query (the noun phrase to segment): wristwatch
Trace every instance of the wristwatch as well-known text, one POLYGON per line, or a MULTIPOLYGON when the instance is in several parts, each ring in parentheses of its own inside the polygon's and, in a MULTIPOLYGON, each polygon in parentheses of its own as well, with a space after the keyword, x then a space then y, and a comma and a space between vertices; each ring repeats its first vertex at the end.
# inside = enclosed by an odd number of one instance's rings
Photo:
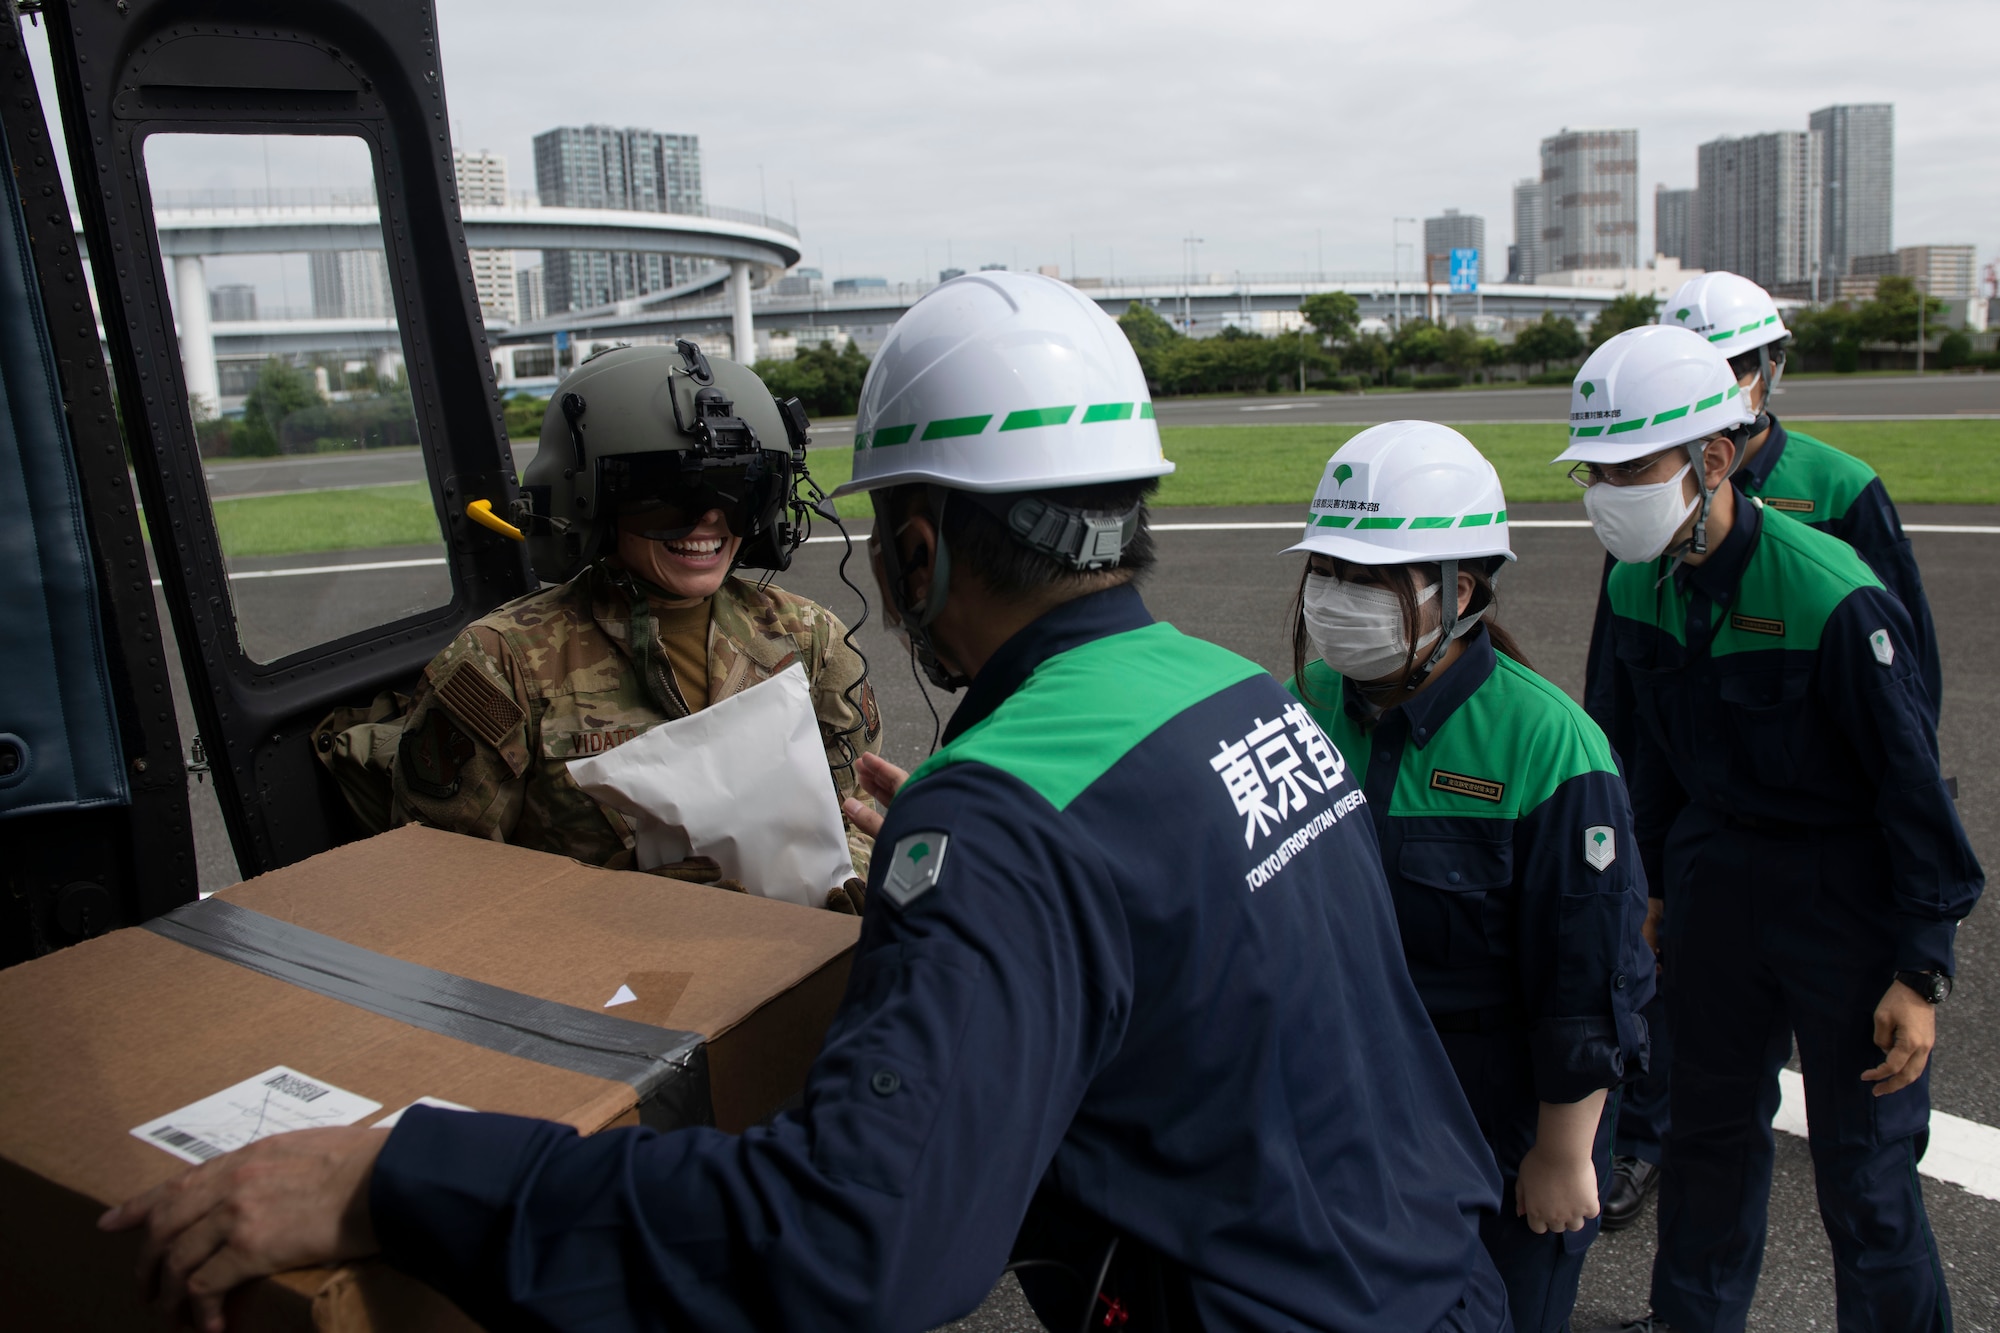
POLYGON ((1953 979, 1951 975, 1935 970, 1906 970, 1895 973, 1895 980, 1907 986, 1932 1005, 1941 1004, 1950 994, 1953 987, 1953 979))

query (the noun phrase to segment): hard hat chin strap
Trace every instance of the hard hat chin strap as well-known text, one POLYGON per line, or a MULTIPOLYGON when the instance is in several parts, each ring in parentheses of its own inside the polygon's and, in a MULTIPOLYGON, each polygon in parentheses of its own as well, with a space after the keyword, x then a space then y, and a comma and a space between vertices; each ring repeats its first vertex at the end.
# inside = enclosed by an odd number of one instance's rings
POLYGON ((950 489, 923 487, 923 517, 929 518, 937 535, 928 594, 921 604, 910 599, 907 575, 897 543, 903 527, 889 510, 889 490, 872 491, 877 530, 883 537, 878 543, 890 600, 900 626, 909 641, 916 661, 934 686, 955 693, 970 684, 970 678, 954 672, 939 658, 929 629, 944 608, 949 592, 951 568, 950 552, 943 533, 944 512, 951 494, 950 489), (930 496, 937 495, 936 509, 932 511, 930 496))
MULTIPOLYGON (((1661 581, 1673 574, 1689 555, 1705 556, 1709 549, 1707 526, 1715 494, 1729 482, 1727 473, 1719 484, 1713 487, 1707 485, 1705 463, 1709 440, 1690 441, 1685 447, 1699 495, 1695 524, 1689 540, 1665 553, 1673 556, 1673 561, 1661 581)), ((1748 428, 1739 426, 1729 429, 1728 436, 1735 452, 1730 475, 1742 465, 1745 457, 1748 428)))

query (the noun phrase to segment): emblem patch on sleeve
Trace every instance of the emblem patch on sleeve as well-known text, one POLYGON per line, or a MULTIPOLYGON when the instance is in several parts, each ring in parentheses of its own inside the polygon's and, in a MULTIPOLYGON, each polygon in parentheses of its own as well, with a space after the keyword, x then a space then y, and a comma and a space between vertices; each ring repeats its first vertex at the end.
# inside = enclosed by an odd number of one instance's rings
POLYGON ((510 733, 523 719, 524 713, 517 701, 507 695, 470 661, 462 660, 436 686, 437 697, 455 718, 495 749, 502 747, 510 733))
POLYGON ((1584 860, 1593 869, 1602 873, 1615 859, 1615 832, 1610 826, 1591 826, 1584 831, 1583 840, 1584 860))
POLYGON ((927 831, 905 837, 896 844, 880 889, 900 910, 936 886, 949 844, 948 835, 940 831, 927 831))
POLYGON ((1894 647, 1885 629, 1878 629, 1869 635, 1869 645, 1877 661, 1885 667, 1892 666, 1894 659, 1894 647))

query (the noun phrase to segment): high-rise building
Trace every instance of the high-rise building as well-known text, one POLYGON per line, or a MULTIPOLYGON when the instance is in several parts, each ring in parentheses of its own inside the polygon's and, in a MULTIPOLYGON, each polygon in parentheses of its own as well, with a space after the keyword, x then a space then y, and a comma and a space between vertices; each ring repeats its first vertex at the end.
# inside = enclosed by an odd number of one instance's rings
MULTIPOLYGON (((544 206, 700 214, 703 208, 698 136, 662 134, 650 130, 596 125, 558 128, 534 137, 537 191, 544 206)), ((550 313, 590 307, 662 290, 693 278, 694 261, 682 257, 624 252, 547 251, 544 257, 544 289, 550 313)))
POLYGON ((1697 190, 1692 188, 1670 189, 1663 184, 1656 186, 1654 253, 1674 258, 1685 268, 1698 268, 1700 261, 1697 190))
POLYGON ((252 284, 224 284, 213 288, 210 293, 211 319, 216 322, 247 322, 257 320, 256 287, 252 284))
POLYGON ((1857 278, 1876 278, 1893 275, 1910 278, 1926 294, 1946 301, 1967 300, 1975 295, 1976 285, 1975 247, 1968 245, 1921 245, 1901 248, 1892 253, 1856 256, 1851 261, 1850 275, 1857 278))
POLYGON ((1818 132, 1779 131, 1740 138, 1719 138, 1698 148, 1697 222, 1701 269, 1735 272, 1767 288, 1810 280, 1820 263, 1821 150, 1818 132))
POLYGON ((386 317, 393 314, 393 305, 384 252, 380 250, 316 251, 308 255, 313 312, 316 317, 349 319, 386 317))
MULTIPOLYGON (((461 208, 504 206, 507 202, 508 185, 506 157, 490 151, 454 148, 454 171, 461 208)), ((471 249, 470 258, 482 317, 487 321, 510 322, 518 319, 512 251, 471 249)))
POLYGON ((1598 268, 1636 268, 1638 264, 1638 131, 1628 129, 1565 131, 1541 141, 1544 222, 1536 273, 1598 268))
POLYGON ((517 269, 515 276, 516 308, 518 321, 524 323, 541 320, 548 313, 544 293, 543 268, 538 265, 517 269))
POLYGON ((1833 105, 1811 113, 1808 127, 1819 136, 1821 155, 1821 231, 1819 262, 1823 279, 1834 280, 1849 274, 1852 260, 1858 256, 1884 254, 1893 250, 1893 106, 1889 104, 1833 105))
POLYGON ((1514 231, 1515 241, 1509 249, 1508 282, 1529 283, 1535 281, 1545 266, 1541 263, 1542 247, 1542 234, 1546 226, 1545 192, 1539 179, 1530 178, 1517 181, 1513 193, 1514 231))
POLYGON ((1458 209, 1445 209, 1440 217, 1429 218, 1424 220, 1424 245, 1430 281, 1440 283, 1449 282, 1449 255, 1453 249, 1472 249, 1480 252, 1482 281, 1485 273, 1485 222, 1482 216, 1463 214, 1458 209))
POLYGON ((506 159, 503 155, 486 150, 470 150, 454 147, 454 172, 461 206, 501 206, 507 202, 508 176, 506 159))

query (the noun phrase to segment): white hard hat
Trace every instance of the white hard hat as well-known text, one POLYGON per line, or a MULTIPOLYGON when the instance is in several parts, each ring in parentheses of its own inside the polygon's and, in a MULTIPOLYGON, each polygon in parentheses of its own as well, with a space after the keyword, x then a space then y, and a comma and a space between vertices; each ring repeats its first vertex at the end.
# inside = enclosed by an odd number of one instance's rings
POLYGON ((1290 550, 1321 553, 1359 564, 1382 565, 1502 556, 1512 561, 1505 499, 1495 468, 1461 433, 1438 423, 1408 420, 1375 425, 1351 438, 1329 459, 1307 517, 1304 537, 1290 550))
POLYGON ((1684 328, 1700 335, 1731 357, 1789 336, 1769 293, 1752 281, 1730 272, 1711 272, 1686 281, 1663 306, 1656 321, 1663 326, 1684 328))
POLYGON ((910 482, 929 482, 978 493, 1041 490, 1161 476, 1174 470, 1163 453, 1145 376, 1123 331, 1091 300, 1066 283, 1038 275, 996 271, 964 275, 942 284, 910 307, 883 342, 862 389, 855 427, 853 479, 836 490, 838 496, 910 482))
POLYGON ((1676 327, 1655 325, 1629 329, 1604 342, 1584 363, 1573 383, 1570 419, 1570 446, 1555 460, 1610 463, 1631 461, 1676 445, 1705 438, 1755 419, 1723 352, 1699 335, 1676 327))

